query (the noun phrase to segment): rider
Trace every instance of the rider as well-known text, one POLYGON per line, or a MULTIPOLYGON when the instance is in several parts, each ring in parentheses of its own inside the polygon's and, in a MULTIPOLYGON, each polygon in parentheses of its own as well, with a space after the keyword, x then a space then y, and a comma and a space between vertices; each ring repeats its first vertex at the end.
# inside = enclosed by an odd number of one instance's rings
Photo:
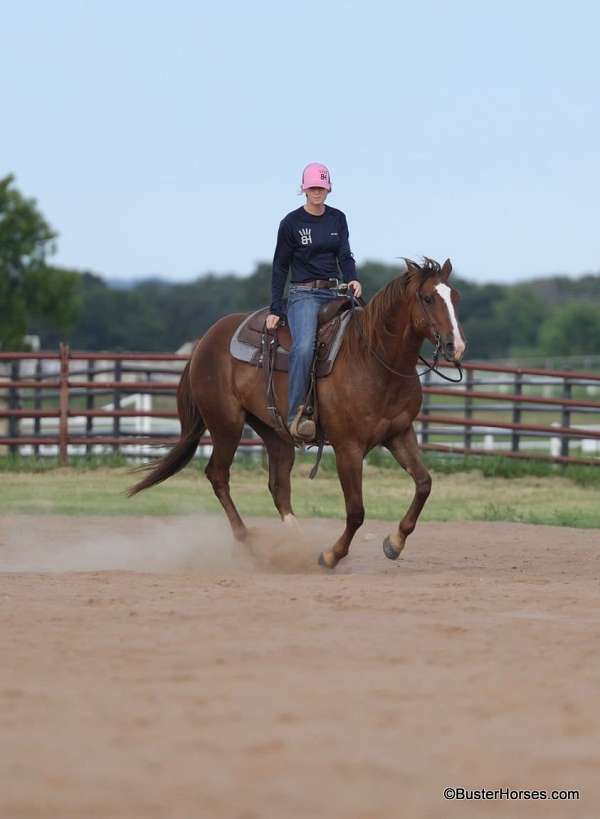
POLYGON ((345 213, 324 204, 332 187, 328 168, 320 163, 310 163, 303 171, 301 189, 307 199, 303 206, 287 214, 280 224, 272 269, 272 302, 266 324, 268 329, 275 329, 284 313, 283 293, 288 273, 291 266, 291 280, 288 293, 287 318, 293 341, 289 359, 288 398, 288 425, 292 436, 297 443, 312 441, 317 433, 314 420, 303 415, 305 398, 309 382, 311 365, 314 352, 319 309, 330 299, 336 297, 340 275, 358 299, 361 294, 361 285, 357 278, 354 258, 350 249, 345 213))

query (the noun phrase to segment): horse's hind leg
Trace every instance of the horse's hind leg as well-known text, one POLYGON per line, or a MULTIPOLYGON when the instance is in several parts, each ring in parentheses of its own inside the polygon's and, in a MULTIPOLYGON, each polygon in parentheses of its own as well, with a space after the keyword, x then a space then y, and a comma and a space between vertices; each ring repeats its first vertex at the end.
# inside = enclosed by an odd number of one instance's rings
POLYGON ((237 510, 231 498, 229 486, 230 468, 242 434, 244 420, 242 416, 238 423, 225 426, 221 425, 218 430, 214 427, 210 430, 213 444, 213 451, 205 471, 206 476, 211 483, 215 494, 223 507, 231 526, 235 538, 242 541, 246 538, 248 531, 237 510))
POLYGON ((295 449, 293 444, 285 441, 269 426, 251 414, 246 421, 261 436, 267 450, 269 462, 269 480, 268 485, 275 505, 284 523, 296 522, 291 503, 291 470, 293 466, 295 457, 295 449))
POLYGON ((386 556, 393 560, 397 559, 404 547, 407 536, 413 532, 419 516, 431 490, 431 477, 422 460, 414 430, 412 424, 407 430, 388 440, 385 444, 395 458, 414 480, 415 486, 415 494, 409 508, 400 522, 397 532, 385 538, 383 545, 383 549, 386 556))

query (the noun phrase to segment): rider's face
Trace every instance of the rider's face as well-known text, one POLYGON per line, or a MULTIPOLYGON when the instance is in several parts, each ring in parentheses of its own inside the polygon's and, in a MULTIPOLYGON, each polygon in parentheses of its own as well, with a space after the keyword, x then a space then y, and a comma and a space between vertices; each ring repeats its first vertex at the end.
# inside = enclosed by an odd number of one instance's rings
POLYGON ((310 187, 305 191, 306 195, 307 203, 317 207, 323 204, 327 198, 328 192, 326 188, 316 187, 310 187))

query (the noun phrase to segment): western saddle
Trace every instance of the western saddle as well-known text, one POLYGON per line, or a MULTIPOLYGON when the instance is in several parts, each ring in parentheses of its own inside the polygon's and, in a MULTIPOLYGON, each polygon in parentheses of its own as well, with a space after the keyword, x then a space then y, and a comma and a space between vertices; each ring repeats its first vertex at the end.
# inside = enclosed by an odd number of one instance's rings
MULTIPOLYGON (((276 428, 289 441, 289 433, 276 405, 273 384, 273 371, 288 372, 289 354, 292 343, 291 333, 286 321, 282 319, 275 331, 267 331, 265 324, 266 318, 270 311, 268 306, 256 311, 243 320, 231 339, 229 352, 236 359, 264 369, 265 378, 267 405, 275 421, 276 428)), ((353 301, 344 295, 326 303, 320 310, 314 356, 311 372, 309 391, 305 399, 305 411, 318 424, 318 406, 316 380, 328 376, 332 371, 347 327, 352 314, 353 301)), ((322 438, 318 432, 319 444, 322 448, 322 438)))

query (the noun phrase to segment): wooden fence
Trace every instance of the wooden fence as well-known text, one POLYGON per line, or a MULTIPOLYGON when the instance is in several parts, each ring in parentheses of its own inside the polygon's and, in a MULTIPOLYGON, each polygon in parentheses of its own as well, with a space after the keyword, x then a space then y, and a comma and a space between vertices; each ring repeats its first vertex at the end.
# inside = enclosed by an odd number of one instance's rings
MULTIPOLYGON (((69 454, 119 450, 132 455, 148 454, 149 447, 169 446, 179 438, 174 397, 180 373, 188 356, 163 353, 120 353, 76 352, 61 344, 60 352, 0 353, 0 444, 14 453, 52 454, 57 451, 61 465, 68 462, 69 454)), ((500 454, 515 458, 530 458, 567 463, 600 464, 600 400, 600 373, 561 370, 514 368, 484 363, 466 363, 464 382, 451 386, 430 372, 423 377, 424 400, 417 427, 423 450, 472 454, 500 454)), ((261 442, 248 434, 241 441, 242 446, 256 447, 261 442)), ((200 445, 210 447, 210 437, 204 437, 200 445)))

